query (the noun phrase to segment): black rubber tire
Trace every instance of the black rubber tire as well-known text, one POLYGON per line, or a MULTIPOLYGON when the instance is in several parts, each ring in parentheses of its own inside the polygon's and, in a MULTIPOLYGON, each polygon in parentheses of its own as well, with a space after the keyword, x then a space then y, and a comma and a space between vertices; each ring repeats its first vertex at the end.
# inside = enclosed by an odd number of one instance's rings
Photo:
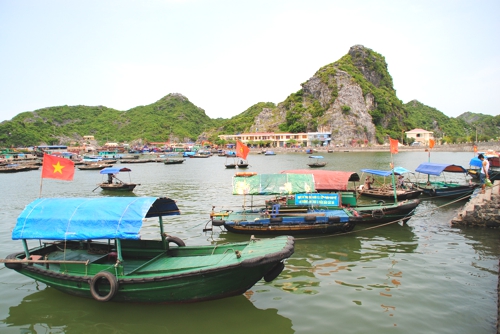
POLYGON ((215 219, 213 220, 212 221, 212 226, 223 226, 225 223, 225 221, 220 219, 215 219))
POLYGON ((184 241, 181 239, 177 237, 173 236, 168 236, 166 239, 166 240, 168 243, 172 242, 176 244, 177 246, 182 247, 186 246, 184 241))
POLYGON ((434 189, 430 189, 430 196, 432 197, 436 196, 436 190, 434 189))
POLYGON ((283 262, 280 262, 274 266, 269 272, 264 275, 264 279, 266 282, 270 282, 274 280, 283 270, 285 265, 284 264, 283 262))
POLYGON ((277 217, 275 218, 270 218, 270 222, 273 223, 281 223, 283 221, 282 217, 277 217))
POLYGON ((103 271, 93 276, 90 282, 90 290, 92 297, 98 301, 106 302, 112 299, 116 293, 118 289, 118 282, 116 276, 115 276, 109 272, 103 271), (99 291, 99 283, 102 279, 106 279, 109 283, 110 288, 108 294, 102 296, 99 291))
POLYGON ((379 209, 377 209, 372 211, 372 217, 375 219, 380 219, 384 217, 384 213, 383 210, 379 209))
POLYGON ((316 220, 316 216, 312 215, 307 215, 304 217, 304 221, 309 222, 315 222, 316 220))
POLYGON ((340 217, 338 216, 331 216, 329 217, 328 218, 328 223, 339 223, 340 221, 340 217))
MULTIPOLYGON (((20 263, 4 263, 5 267, 15 270, 19 270, 22 268, 22 264, 20 263)), ((19 253, 14 253, 10 254, 5 258, 7 259, 17 259, 17 256, 21 254, 24 254, 24 252, 17 252, 19 253)))

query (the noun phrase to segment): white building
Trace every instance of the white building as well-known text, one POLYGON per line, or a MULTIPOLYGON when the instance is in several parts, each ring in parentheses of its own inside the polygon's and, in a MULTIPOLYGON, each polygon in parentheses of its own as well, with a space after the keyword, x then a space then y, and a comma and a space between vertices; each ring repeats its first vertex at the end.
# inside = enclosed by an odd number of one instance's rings
POLYGON ((406 133, 406 138, 408 139, 413 138, 414 142, 418 142, 422 145, 428 145, 429 143, 429 139, 434 139, 433 134, 433 132, 418 128, 412 130, 404 132, 406 133))

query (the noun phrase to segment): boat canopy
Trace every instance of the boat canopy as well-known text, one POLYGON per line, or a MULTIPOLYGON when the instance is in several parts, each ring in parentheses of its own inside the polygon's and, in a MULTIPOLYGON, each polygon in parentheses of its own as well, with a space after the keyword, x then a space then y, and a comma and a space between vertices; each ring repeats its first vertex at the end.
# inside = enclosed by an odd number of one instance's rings
MULTIPOLYGON (((392 175, 392 170, 381 170, 367 169, 363 169, 360 171, 367 173, 368 173, 379 176, 384 176, 384 177, 392 175)), ((394 174, 398 175, 411 172, 408 170, 402 167, 395 167, 394 170, 394 174)))
POLYGON ((307 193, 316 192, 312 175, 286 174, 257 174, 259 175, 247 176, 239 176, 237 175, 233 177, 233 195, 286 195, 302 193, 307 193))
POLYGON ((139 231, 144 218, 181 214, 174 200, 167 198, 145 197, 100 197, 98 198, 40 198, 28 204, 18 217, 16 225, 12 233, 12 240, 25 239, 73 240, 108 239, 140 239, 139 231))
POLYGON ((432 175, 438 176, 443 172, 459 173, 463 173, 466 174, 467 170, 463 167, 458 165, 450 164, 428 163, 422 163, 417 167, 416 172, 432 175))
POLYGON ((130 169, 126 167, 119 168, 117 167, 107 167, 101 170, 100 169, 100 174, 116 174, 120 172, 131 172, 131 169, 130 169))
POLYGON ((322 156, 309 156, 309 158, 321 159, 325 158, 322 156))
POLYGON ((354 172, 338 171, 318 170, 300 169, 295 170, 289 170, 283 171, 280 173, 297 174, 312 174, 314 178, 314 184, 317 192, 325 191, 323 192, 332 191, 348 191, 348 182, 355 182, 361 180, 358 174, 354 172))
POLYGON ((475 157, 471 159, 469 163, 471 167, 472 166, 477 167, 482 167, 482 162, 479 158, 475 157))

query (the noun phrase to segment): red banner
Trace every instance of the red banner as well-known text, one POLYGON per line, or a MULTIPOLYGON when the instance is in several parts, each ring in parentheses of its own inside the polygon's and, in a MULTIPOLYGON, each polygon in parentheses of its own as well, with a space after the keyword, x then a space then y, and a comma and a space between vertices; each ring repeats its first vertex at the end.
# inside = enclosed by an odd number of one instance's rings
POLYGON ((42 169, 42 178, 48 178, 64 180, 68 181, 72 181, 74 176, 74 162, 68 159, 64 158, 60 158, 52 155, 44 154, 43 158, 42 169))
POLYGON ((236 148, 236 156, 240 157, 245 160, 250 150, 246 145, 239 141, 237 141, 236 148))
POLYGON ((399 141, 395 139, 390 138, 390 151, 393 155, 394 154, 398 153, 398 149, 399 141))

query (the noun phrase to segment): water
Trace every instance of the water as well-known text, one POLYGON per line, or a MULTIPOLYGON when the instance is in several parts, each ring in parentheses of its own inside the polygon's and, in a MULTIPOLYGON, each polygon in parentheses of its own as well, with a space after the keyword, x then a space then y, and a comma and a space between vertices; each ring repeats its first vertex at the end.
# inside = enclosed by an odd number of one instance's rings
MULTIPOLYGON (((281 275, 271 283, 260 282, 243 295, 220 300, 193 304, 171 305, 107 303, 66 295, 6 268, 0 269, 1 298, 0 305, 0 333, 179 333, 344 333, 496 333, 499 243, 497 230, 454 228, 449 223, 463 203, 443 206, 447 201, 423 201, 417 209, 417 215, 404 225, 397 224, 366 230, 356 227, 354 234, 311 238, 297 238, 295 251, 281 275)), ((241 207, 243 198, 231 195, 231 179, 236 171, 224 169, 225 158, 215 156, 207 159, 188 159, 183 165, 165 165, 161 163, 129 164, 131 181, 142 184, 133 191, 136 196, 166 196, 176 199, 183 215, 167 219, 166 232, 181 238, 189 245, 248 240, 249 236, 228 234, 217 229, 212 233, 202 232, 213 205, 217 210, 241 207)), ((40 192, 40 171, 0 175, 3 187, 0 234, 0 258, 23 248, 20 242, 11 240, 10 236, 17 217, 26 204, 37 198, 40 192)), ((43 179, 42 197, 92 197, 107 196, 99 189, 93 190, 102 179, 98 171, 77 171, 73 182, 43 179)), ((328 169, 360 172, 361 168, 389 169, 390 153, 337 152, 324 154, 328 169)), ((279 154, 275 156, 249 155, 249 171, 267 173, 306 167, 307 154, 279 154)), ((395 165, 413 170, 422 162, 429 161, 426 152, 403 152, 393 156, 395 165)), ((432 152, 432 162, 454 163, 467 166, 472 153, 432 152)), ((142 233, 145 238, 155 238, 158 233, 155 221, 148 222, 142 233)), ((129 174, 123 173, 118 176, 128 182, 129 174)))

